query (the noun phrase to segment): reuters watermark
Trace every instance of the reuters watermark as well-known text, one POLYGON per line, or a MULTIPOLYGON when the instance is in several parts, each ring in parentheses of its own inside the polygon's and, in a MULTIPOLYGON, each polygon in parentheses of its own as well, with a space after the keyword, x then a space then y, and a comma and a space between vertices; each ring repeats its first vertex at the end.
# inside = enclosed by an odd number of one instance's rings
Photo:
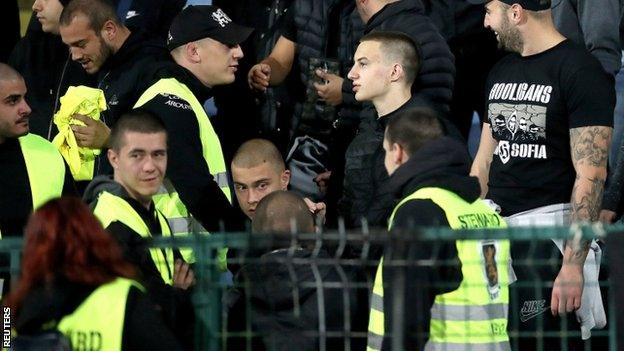
POLYGON ((9 307, 3 307, 3 340, 2 344, 3 348, 10 348, 11 346, 11 311, 9 307))

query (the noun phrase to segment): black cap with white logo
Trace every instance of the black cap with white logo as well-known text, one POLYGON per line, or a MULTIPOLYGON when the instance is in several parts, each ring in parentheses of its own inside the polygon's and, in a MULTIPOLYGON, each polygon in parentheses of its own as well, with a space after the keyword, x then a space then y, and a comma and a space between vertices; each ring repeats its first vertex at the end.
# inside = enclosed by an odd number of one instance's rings
POLYGON ((174 18, 169 31, 167 42, 168 49, 172 50, 187 43, 206 38, 211 38, 229 46, 237 45, 247 39, 254 29, 239 25, 235 23, 218 7, 207 5, 190 5, 185 8, 174 18))

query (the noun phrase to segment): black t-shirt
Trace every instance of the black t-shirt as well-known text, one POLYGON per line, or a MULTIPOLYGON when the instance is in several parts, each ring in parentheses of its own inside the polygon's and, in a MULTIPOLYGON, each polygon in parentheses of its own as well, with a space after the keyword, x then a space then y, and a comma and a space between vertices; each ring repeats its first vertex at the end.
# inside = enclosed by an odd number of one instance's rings
POLYGON ((488 120, 494 138, 499 143, 494 153, 490 169, 488 197, 501 206, 503 215, 510 215, 541 206, 569 202, 576 174, 571 158, 569 129, 588 126, 612 126, 615 100, 613 80, 602 69, 598 61, 582 48, 566 40, 554 47, 538 54, 525 57, 515 54, 510 54, 500 61, 491 71, 486 85, 488 120))
MULTIPOLYGON (((8 139, 0 145, 0 230, 3 236, 21 236, 25 225, 32 210, 32 198, 29 179, 23 154, 18 139, 8 139)), ((63 195, 77 195, 71 175, 67 165, 65 165, 65 179, 63 191, 63 195)), ((40 171, 47 171, 43 169, 40 171)))

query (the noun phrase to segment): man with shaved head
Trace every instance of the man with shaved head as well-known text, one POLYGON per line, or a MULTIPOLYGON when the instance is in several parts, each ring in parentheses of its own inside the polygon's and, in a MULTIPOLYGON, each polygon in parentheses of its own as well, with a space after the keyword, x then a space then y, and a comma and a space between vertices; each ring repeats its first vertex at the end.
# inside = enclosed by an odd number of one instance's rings
POLYGON ((306 202, 298 195, 292 192, 280 190, 267 195, 259 204, 252 225, 252 229, 254 233, 282 233, 286 234, 291 233, 311 233, 315 230, 313 217, 310 213, 306 202))
POLYGON ((29 133, 29 117, 31 109, 24 98, 27 90, 22 76, 10 66, 0 63, 0 231, 4 237, 9 236, 21 236, 25 224, 31 212, 48 200, 66 194, 76 194, 70 174, 60 154, 52 144, 40 137, 29 133))
MULTIPOLYGON (((282 156, 273 143, 264 139, 253 139, 244 143, 236 152, 231 165, 232 178, 234 182, 236 195, 240 208, 248 218, 253 219, 258 202, 267 195, 278 190, 287 190, 290 179, 290 171, 286 169, 282 156)), ((325 204, 321 202, 315 203, 306 198, 304 200, 311 212, 315 214, 318 223, 323 224, 325 213, 325 204)))
MULTIPOLYGON (((358 268, 314 263, 331 257, 325 246, 315 249, 313 241, 303 240, 295 248, 290 245, 290 233, 311 233, 315 230, 314 219, 304 199, 294 192, 277 190, 263 197, 257 205, 252 224, 253 233, 264 236, 277 235, 277 240, 273 240, 269 246, 258 247, 246 255, 246 261, 234 279, 234 288, 229 291, 226 299, 229 303, 229 332, 248 330, 247 321, 256 337, 252 338, 252 349, 333 350, 344 349, 345 340, 350 337, 353 350, 364 349, 363 339, 349 336, 365 331, 368 289, 359 289, 348 286, 347 282, 356 282, 360 278, 358 268), (319 334, 323 327, 327 335, 319 334)), ((228 350, 244 349, 246 338, 228 337, 228 350)))
POLYGON ((263 139, 253 139, 246 142, 237 150, 231 164, 231 170, 234 183, 236 196, 240 207, 244 214, 251 219, 254 217, 255 210, 258 203, 263 197, 277 190, 286 190, 290 180, 290 171, 285 169, 285 165, 282 156, 275 146, 270 141, 263 139))

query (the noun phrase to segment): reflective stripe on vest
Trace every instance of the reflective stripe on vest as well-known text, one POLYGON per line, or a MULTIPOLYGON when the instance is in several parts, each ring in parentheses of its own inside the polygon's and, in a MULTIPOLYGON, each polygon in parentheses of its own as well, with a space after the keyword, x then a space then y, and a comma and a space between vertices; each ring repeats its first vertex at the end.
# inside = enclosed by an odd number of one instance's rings
MULTIPOLYGON (((457 290, 437 296, 431 310, 431 322, 429 339, 426 350, 431 351, 443 350, 447 351, 480 350, 486 351, 509 350, 507 330, 509 271, 510 260, 509 240, 458 240, 456 244, 462 267, 463 280, 457 290)), ((416 199, 430 199, 443 210, 452 229, 505 228, 507 223, 482 201, 478 200, 470 204, 454 193, 440 188, 422 188, 402 200, 395 208, 390 218, 388 230, 392 229, 394 217, 397 211, 404 203, 416 199)), ((384 332, 383 291, 382 259, 378 267, 374 284, 369 325, 368 350, 381 350, 384 332)))
POLYGON ((65 172, 65 164, 63 158, 55 147, 49 142, 43 138, 33 134, 28 134, 18 139, 21 147, 26 167, 30 185, 33 206, 33 210, 39 207, 49 200, 61 196, 64 184, 65 172))
MULTIPOLYGON (((151 238, 152 236, 148 227, 141 217, 128 202, 123 199, 105 191, 99 194, 96 206, 94 210, 94 214, 101 222, 104 228, 108 227, 113 222, 118 221, 124 224, 144 238, 151 238)), ((174 270, 174 257, 172 248, 149 248, 150 255, 163 280, 167 284, 172 285, 173 281, 172 277, 174 270)), ((156 210, 157 215, 163 237, 170 237, 171 233, 166 220, 160 212, 156 210)))
MULTIPOLYGON (((191 107, 197 119, 199 127, 199 136, 202 147, 202 154, 210 172, 230 203, 232 191, 229 185, 226 167, 220 142, 201 103, 197 99, 187 86, 173 78, 168 78, 160 80, 147 89, 138 100, 133 108, 139 108, 159 94, 174 95, 186 101, 191 107)), ((187 235, 191 233, 205 234, 209 233, 191 215, 180 199, 178 194, 170 182, 166 181, 163 188, 153 198, 157 208, 163 213, 169 222, 174 235, 187 235)), ((190 263, 195 263, 195 256, 191 249, 181 249, 180 251, 185 260, 190 263)), ((225 271, 227 249, 219 250, 219 266, 225 271)))
POLYGON ((135 286, 143 290, 136 282, 123 278, 116 279, 97 288, 79 305, 73 313, 62 318, 57 326, 58 330, 68 337, 72 343, 72 350, 91 350, 122 351, 122 338, 126 306, 128 294, 131 287, 135 286))

